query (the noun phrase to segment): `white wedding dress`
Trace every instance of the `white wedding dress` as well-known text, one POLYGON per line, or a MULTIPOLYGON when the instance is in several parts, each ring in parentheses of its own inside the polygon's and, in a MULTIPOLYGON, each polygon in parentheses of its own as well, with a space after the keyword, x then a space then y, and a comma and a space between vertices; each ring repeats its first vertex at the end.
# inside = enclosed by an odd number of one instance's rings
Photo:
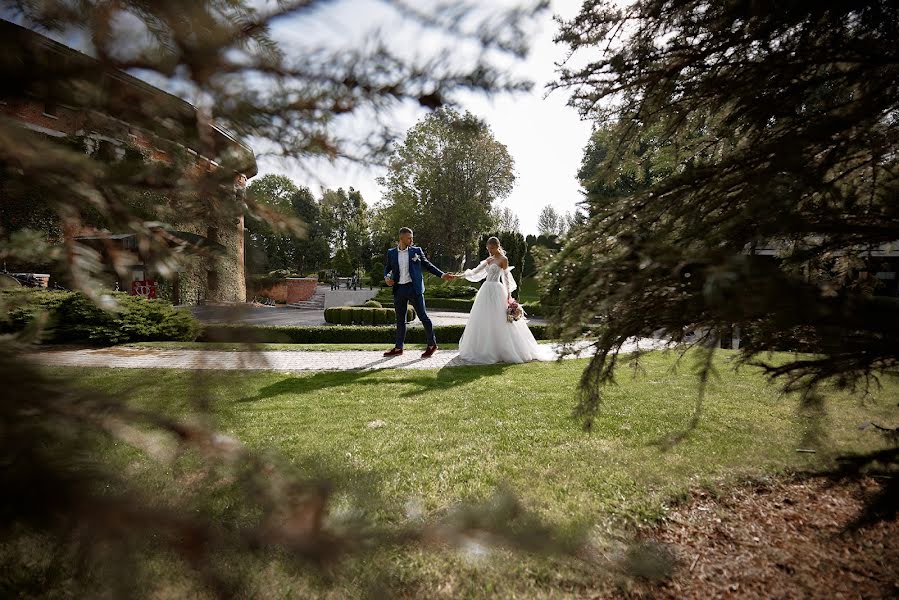
POLYGON ((477 364, 510 363, 521 363, 536 360, 553 360, 557 357, 551 347, 539 345, 530 331, 525 318, 511 322, 507 321, 508 298, 517 287, 510 268, 504 270, 496 263, 487 258, 474 269, 465 270, 463 277, 474 282, 485 280, 475 298, 466 327, 459 343, 459 358, 467 362, 477 364))

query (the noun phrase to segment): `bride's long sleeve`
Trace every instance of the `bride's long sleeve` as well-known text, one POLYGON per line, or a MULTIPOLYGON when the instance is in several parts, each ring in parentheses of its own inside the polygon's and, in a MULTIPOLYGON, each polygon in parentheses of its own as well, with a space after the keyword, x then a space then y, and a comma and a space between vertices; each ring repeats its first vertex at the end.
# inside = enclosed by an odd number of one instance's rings
POLYGON ((468 280, 474 282, 481 281, 487 277, 487 260, 483 260, 478 266, 473 269, 468 269, 462 273, 462 276, 468 280))

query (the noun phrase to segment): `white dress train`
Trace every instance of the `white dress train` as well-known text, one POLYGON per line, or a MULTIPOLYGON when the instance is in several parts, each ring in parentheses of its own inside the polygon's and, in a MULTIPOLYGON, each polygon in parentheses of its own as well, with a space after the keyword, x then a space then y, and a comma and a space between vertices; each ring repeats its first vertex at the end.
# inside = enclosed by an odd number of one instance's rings
POLYGON ((517 287, 510 268, 503 270, 498 264, 487 259, 473 269, 466 270, 462 276, 473 282, 484 280, 474 300, 469 319, 459 343, 459 357, 466 362, 477 364, 510 363, 521 363, 536 360, 553 360, 557 357, 551 347, 539 345, 529 329, 525 317, 513 322, 507 321, 508 298, 517 287))

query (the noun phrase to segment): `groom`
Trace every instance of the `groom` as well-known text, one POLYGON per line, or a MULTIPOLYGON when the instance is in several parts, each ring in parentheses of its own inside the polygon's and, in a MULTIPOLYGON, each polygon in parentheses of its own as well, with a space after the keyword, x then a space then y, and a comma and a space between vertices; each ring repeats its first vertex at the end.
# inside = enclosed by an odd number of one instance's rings
POLYGON ((430 358, 437 349, 432 323, 427 314, 424 299, 424 286, 422 268, 427 269, 432 274, 445 280, 456 279, 454 275, 443 272, 427 260, 421 248, 412 245, 414 232, 406 226, 399 230, 399 246, 388 250, 385 268, 385 283, 393 288, 393 292, 397 323, 396 346, 383 356, 402 356, 406 332, 406 315, 408 303, 411 302, 424 327, 427 339, 427 347, 421 358, 430 358))

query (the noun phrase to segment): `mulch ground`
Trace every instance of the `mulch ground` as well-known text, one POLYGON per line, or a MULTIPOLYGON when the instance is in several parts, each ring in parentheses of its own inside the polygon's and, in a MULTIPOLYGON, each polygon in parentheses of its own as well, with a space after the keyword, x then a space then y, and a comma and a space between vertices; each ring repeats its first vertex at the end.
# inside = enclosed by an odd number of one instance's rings
POLYGON ((665 523, 644 533, 645 541, 662 545, 673 552, 677 564, 671 577, 660 583, 642 583, 631 589, 625 596, 640 598, 704 599, 709 598, 833 598, 899 598, 899 521, 883 522, 850 532, 845 529, 859 515, 864 499, 879 490, 879 484, 872 479, 835 484, 819 478, 744 485, 729 489, 716 498, 699 492, 687 503, 673 510, 665 523))

